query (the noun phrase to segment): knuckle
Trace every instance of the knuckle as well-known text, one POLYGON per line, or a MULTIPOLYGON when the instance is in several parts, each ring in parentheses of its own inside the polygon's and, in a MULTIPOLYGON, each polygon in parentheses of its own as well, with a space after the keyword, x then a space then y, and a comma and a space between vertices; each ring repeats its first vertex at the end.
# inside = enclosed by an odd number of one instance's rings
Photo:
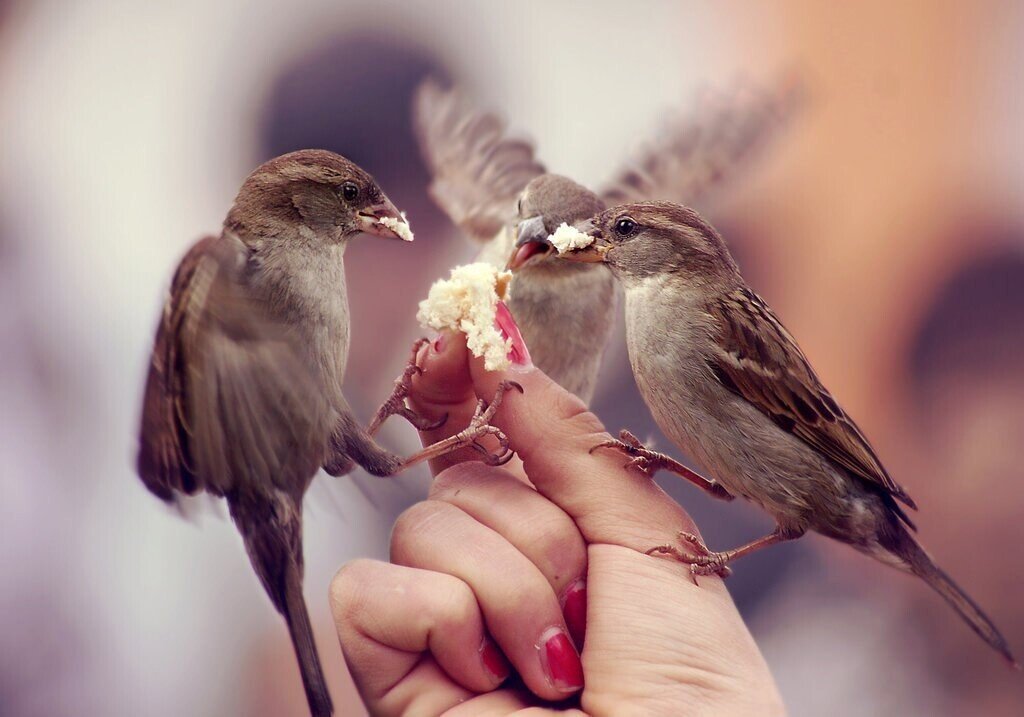
POLYGON ((534 549, 529 551, 546 564, 538 566, 556 586, 577 577, 585 570, 586 560, 586 548, 583 540, 574 524, 567 516, 559 515, 543 519, 539 519, 531 529, 531 539, 534 543, 534 549))
POLYGON ((372 574, 376 569, 377 563, 369 559, 358 559, 342 566, 333 577, 329 586, 329 601, 335 616, 339 619, 349 614, 358 607, 361 601, 362 588, 372 580, 372 574))
POLYGON ((605 432, 605 428, 599 418, 576 396, 566 391, 555 392, 553 399, 552 414, 559 417, 559 430, 567 437, 573 437, 581 435, 590 435, 605 432))
POLYGON ((476 461, 456 464, 444 470, 438 474, 432 483, 429 492, 429 497, 433 499, 446 495, 451 492, 473 486, 488 478, 496 469, 476 461))
POLYGON ((418 543, 422 543, 424 536, 444 534, 436 531, 437 526, 448 521, 457 509, 449 504, 435 500, 426 500, 412 505, 399 516, 392 529, 390 547, 392 561, 401 563, 410 553, 418 543))
POLYGON ((434 629, 444 631, 454 631, 459 628, 479 621, 479 610, 474 593, 468 585, 460 580, 454 578, 446 582, 446 586, 442 594, 438 594, 435 606, 435 614, 432 621, 434 629))

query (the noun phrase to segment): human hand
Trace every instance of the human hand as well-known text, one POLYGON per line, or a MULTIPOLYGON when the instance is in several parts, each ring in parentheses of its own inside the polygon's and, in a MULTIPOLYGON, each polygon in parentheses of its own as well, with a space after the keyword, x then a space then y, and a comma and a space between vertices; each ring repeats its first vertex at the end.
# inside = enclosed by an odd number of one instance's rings
POLYGON ((331 601, 345 657, 369 711, 376 715, 450 715, 509 714, 534 706, 538 714, 579 708, 591 715, 780 714, 785 710, 766 665, 719 577, 702 577, 697 586, 685 564, 643 554, 645 549, 674 540, 677 530, 697 531, 688 515, 644 474, 624 469, 620 453, 587 451, 609 435, 583 404, 530 365, 527 353, 507 374, 489 373, 467 353, 462 335, 444 334, 440 348, 425 346, 419 358, 425 372, 414 384, 413 408, 431 419, 449 413, 447 424, 423 438, 431 443, 466 425, 478 398, 491 399, 503 378, 520 382, 526 393, 509 392, 494 421, 508 436, 525 472, 485 466, 471 450, 433 463, 436 476, 428 498, 405 511, 393 530, 390 564, 361 559, 342 568, 332 585, 331 601), (572 645, 584 645, 580 657, 572 645))

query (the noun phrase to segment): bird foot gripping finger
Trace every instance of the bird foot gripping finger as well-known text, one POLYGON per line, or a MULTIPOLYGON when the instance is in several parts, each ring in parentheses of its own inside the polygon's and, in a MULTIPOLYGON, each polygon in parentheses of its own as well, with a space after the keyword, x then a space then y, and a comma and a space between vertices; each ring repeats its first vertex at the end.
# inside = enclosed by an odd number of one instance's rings
POLYGON ((415 361, 419 350, 430 341, 424 337, 416 341, 413 345, 409 362, 401 375, 395 380, 393 392, 384 402, 376 413, 367 430, 370 435, 374 435, 386 419, 394 414, 403 417, 418 430, 427 431, 437 429, 447 421, 447 414, 436 421, 431 421, 417 414, 407 407, 405 400, 410 394, 413 377, 424 372, 415 361))
POLYGON ((522 385, 512 381, 504 381, 499 384, 499 388, 489 404, 482 400, 478 401, 477 408, 467 428, 455 435, 463 446, 469 446, 484 456, 483 461, 489 465, 496 466, 505 465, 514 455, 507 437, 502 431, 490 423, 501 404, 506 392, 513 389, 523 393, 522 385), (490 451, 478 441, 486 435, 493 435, 498 442, 500 449, 496 452, 490 451))
POLYGON ((407 459, 402 465, 403 469, 423 461, 439 457, 463 448, 471 448, 483 455, 483 461, 489 465, 498 466, 507 463, 514 455, 508 438, 501 430, 490 423, 501 404, 506 393, 513 388, 523 394, 523 386, 513 381, 502 381, 494 397, 489 403, 482 400, 478 401, 476 410, 468 426, 454 435, 430 445, 407 459), (499 447, 496 452, 489 449, 479 441, 489 435, 495 437, 499 447))
POLYGON ((680 531, 678 535, 679 541, 693 551, 692 553, 684 551, 675 545, 669 544, 659 545, 644 552, 648 555, 663 555, 671 557, 690 566, 690 573, 696 585, 698 576, 716 575, 723 579, 727 578, 732 573, 731 569, 727 564, 730 558, 729 554, 710 551, 702 539, 690 532, 680 531))
POLYGON ((620 432, 618 439, 609 439, 594 446, 588 451, 592 454, 597 450, 603 448, 612 448, 620 451, 631 457, 623 466, 627 469, 634 468, 651 478, 659 470, 667 470, 684 478, 717 498, 728 501, 733 500, 734 496, 730 493, 718 482, 704 477, 667 455, 646 448, 642 442, 628 430, 624 429, 620 432))
POLYGON ((667 456, 647 449, 641 441, 628 430, 624 429, 620 433, 618 439, 609 439, 591 448, 590 453, 602 448, 610 448, 618 450, 629 456, 630 460, 624 464, 624 468, 635 468, 646 475, 651 476, 658 470, 662 468, 671 468, 675 461, 667 456))

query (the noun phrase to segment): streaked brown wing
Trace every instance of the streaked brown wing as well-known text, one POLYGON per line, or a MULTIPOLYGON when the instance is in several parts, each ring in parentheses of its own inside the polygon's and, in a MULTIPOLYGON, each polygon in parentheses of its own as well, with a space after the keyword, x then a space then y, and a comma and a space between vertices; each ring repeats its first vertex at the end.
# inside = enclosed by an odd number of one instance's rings
POLYGON ((601 195, 608 206, 638 201, 662 200, 692 204, 701 202, 718 185, 730 179, 746 166, 788 126, 803 102, 804 90, 799 81, 787 80, 770 91, 738 91, 729 96, 708 94, 692 113, 676 115, 667 122, 654 141, 650 143, 614 177, 601 195))
POLYGON ((159 497, 170 501, 176 491, 191 494, 203 489, 218 495, 250 485, 274 486, 299 495, 322 460, 330 424, 330 409, 290 328, 272 320, 267 310, 249 293, 244 282, 245 250, 235 239, 208 237, 192 247, 177 269, 158 329, 145 393, 137 468, 146 486, 159 497))
POLYGON ((535 159, 533 145, 524 140, 505 137, 505 124, 497 115, 479 111, 457 90, 443 88, 434 80, 427 80, 418 88, 414 100, 413 123, 423 157, 433 177, 430 187, 431 196, 457 226, 476 240, 489 241, 513 218, 515 205, 519 194, 533 178, 545 173, 545 167, 535 159))
POLYGON ((748 289, 740 289, 708 308, 720 329, 718 344, 720 353, 710 364, 711 369, 723 384, 765 413, 782 429, 794 434, 838 465, 863 479, 876 485, 911 508, 916 508, 914 501, 889 475, 861 431, 822 384, 793 338, 760 297, 748 289))

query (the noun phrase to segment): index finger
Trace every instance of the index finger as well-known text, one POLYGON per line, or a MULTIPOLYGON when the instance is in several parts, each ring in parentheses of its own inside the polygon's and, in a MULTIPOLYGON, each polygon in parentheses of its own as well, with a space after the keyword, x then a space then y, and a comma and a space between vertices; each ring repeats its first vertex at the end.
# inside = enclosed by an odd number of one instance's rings
POLYGON ((624 469, 624 456, 610 451, 589 452, 593 447, 610 438, 601 422, 580 399, 562 388, 534 366, 515 326, 504 330, 523 346, 513 357, 513 366, 507 372, 490 372, 484 369, 482 360, 470 357, 470 373, 477 396, 489 401, 503 380, 517 381, 525 393, 509 392, 492 422, 506 433, 532 484, 544 495, 572 516, 588 543, 596 542, 620 545, 643 551, 660 544, 674 542, 678 531, 698 532, 690 516, 652 480, 641 472, 624 469))

